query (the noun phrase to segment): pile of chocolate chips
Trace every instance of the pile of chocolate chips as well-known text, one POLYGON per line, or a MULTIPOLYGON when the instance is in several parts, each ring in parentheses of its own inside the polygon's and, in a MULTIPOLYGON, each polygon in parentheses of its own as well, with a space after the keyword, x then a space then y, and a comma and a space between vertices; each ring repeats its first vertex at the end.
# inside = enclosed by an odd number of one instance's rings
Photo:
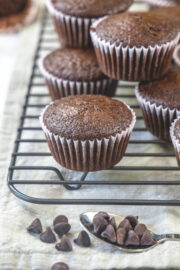
MULTIPOLYGON (((41 221, 37 218, 35 219, 27 229, 31 234, 36 235, 37 235, 42 242, 47 243, 54 243, 56 242, 56 238, 55 233, 57 234, 60 239, 60 242, 56 244, 55 248, 59 251, 69 252, 73 250, 71 242, 67 236, 67 235, 71 228, 71 225, 70 225, 67 217, 63 215, 59 215, 54 219, 53 224, 53 231, 50 226, 45 228, 47 229, 43 232, 41 221)), ((74 239, 74 243, 82 247, 88 247, 92 244, 91 243, 89 236, 85 231, 81 231, 78 236, 77 239, 74 239)))
POLYGON ((94 216, 93 220, 94 234, 101 237, 114 244, 116 244, 120 246, 129 247, 141 247, 139 246, 145 247, 154 245, 156 242, 152 237, 151 233, 144 224, 138 223, 138 218, 139 217, 130 215, 128 216, 117 226, 114 216, 112 219, 106 212, 99 212, 94 216))

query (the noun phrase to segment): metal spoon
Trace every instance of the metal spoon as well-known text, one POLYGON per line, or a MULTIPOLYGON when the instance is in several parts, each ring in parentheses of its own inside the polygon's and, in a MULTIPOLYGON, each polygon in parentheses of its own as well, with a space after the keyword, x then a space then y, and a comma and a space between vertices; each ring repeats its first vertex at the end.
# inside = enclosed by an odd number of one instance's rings
MULTIPOLYGON (((109 241, 94 233, 92 224, 94 216, 99 212, 87 212, 80 215, 80 221, 83 228, 95 238, 105 244, 118 249, 125 252, 132 253, 139 253, 147 251, 166 241, 180 241, 180 234, 164 234, 160 235, 156 234, 151 231, 150 231, 152 235, 153 239, 157 241, 153 246, 141 247, 137 247, 131 248, 123 246, 120 246, 117 244, 112 243, 109 241)), ((115 215, 113 214, 109 214, 110 218, 114 217, 116 221, 117 225, 118 224, 124 219, 124 217, 115 215)))

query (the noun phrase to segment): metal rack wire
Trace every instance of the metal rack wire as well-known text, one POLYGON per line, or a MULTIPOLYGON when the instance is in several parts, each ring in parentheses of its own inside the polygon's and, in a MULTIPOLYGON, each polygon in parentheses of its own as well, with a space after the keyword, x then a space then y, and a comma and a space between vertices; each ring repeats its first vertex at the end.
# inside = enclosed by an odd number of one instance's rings
POLYGON ((42 146, 46 144, 38 120, 41 110, 50 100, 44 81, 38 70, 38 59, 43 53, 57 47, 58 42, 49 17, 45 10, 43 18, 36 51, 34 58, 34 62, 30 78, 19 127, 17 131, 17 135, 8 174, 8 186, 14 195, 21 199, 31 203, 44 204, 64 204, 103 205, 147 205, 180 206, 180 200, 163 200, 133 199, 125 200, 120 198, 114 199, 105 199, 101 198, 97 199, 75 199, 65 198, 67 199, 42 198, 30 196, 19 190, 19 186, 33 185, 39 187, 51 185, 52 186, 62 186, 72 192, 77 192, 78 197, 78 190, 83 186, 132 186, 170 186, 175 188, 180 185, 180 173, 177 167, 172 148, 165 142, 154 137, 146 130, 140 110, 134 95, 134 84, 121 83, 116 97, 128 102, 132 108, 136 111, 137 117, 137 123, 132 135, 129 145, 130 148, 125 155, 124 161, 110 170, 117 176, 118 180, 101 180, 94 173, 93 180, 85 181, 87 177, 88 173, 81 174, 78 181, 73 179, 67 180, 63 175, 59 166, 55 164, 54 166, 48 166, 48 160, 45 158, 52 158, 50 152, 28 151, 22 151, 23 145, 28 145, 30 149, 32 145, 42 146), (43 166, 19 165, 18 157, 25 161, 29 158, 36 158, 40 159, 44 158, 43 166), (34 179, 33 174, 36 171, 46 171, 55 175, 56 180, 49 179, 45 180, 34 179), (24 179, 20 179, 15 176, 17 171, 26 171, 29 177, 24 179), (157 147, 158 151, 151 152, 143 151, 141 146, 145 147, 153 145, 157 147), (149 157, 154 165, 146 166, 140 161, 149 157), (34 137, 30 138, 23 136, 27 132, 35 133, 34 137), (139 165, 133 165, 133 159, 140 159, 139 165), (144 178, 144 172, 151 176, 151 180, 144 178), (132 175, 130 180, 125 179, 127 173, 132 175), (163 164, 159 164, 158 158, 164 158, 163 164), (139 178, 143 171, 143 179, 139 178), (135 177, 135 173, 140 176, 135 177), (36 101, 33 104, 32 100, 36 101))

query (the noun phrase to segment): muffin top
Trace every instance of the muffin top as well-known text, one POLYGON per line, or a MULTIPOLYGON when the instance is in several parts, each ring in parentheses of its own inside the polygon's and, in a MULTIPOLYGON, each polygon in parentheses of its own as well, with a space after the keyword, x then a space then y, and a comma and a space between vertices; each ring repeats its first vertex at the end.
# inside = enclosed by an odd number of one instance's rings
POLYGON ((6 16, 14 14, 21 12, 24 8, 27 2, 27 0, 0 0, 0 17, 6 16))
POLYGON ((174 135, 176 138, 176 139, 180 141, 180 119, 178 119, 175 124, 174 127, 174 135))
POLYGON ((97 80, 105 78, 107 78, 102 72, 99 67, 98 64, 96 57, 93 51, 94 50, 88 49, 84 50, 78 49, 63 48, 65 49, 58 49, 52 52, 46 56, 43 62, 43 64, 46 70, 51 74, 59 78, 61 78, 65 80, 78 81, 88 81, 97 80))
POLYGON ((78 17, 93 18, 101 17, 105 15, 115 14, 123 11, 127 10, 134 0, 50 0, 54 6, 56 10, 57 10, 64 13, 65 14, 78 17))
POLYGON ((101 95, 78 95, 74 96, 71 96, 57 100, 48 106, 43 115, 43 121, 48 130, 54 134, 63 137, 67 139, 82 140, 89 140, 107 138, 112 135, 112 136, 128 128, 131 124, 133 119, 133 115, 130 109, 123 103, 117 100, 112 99, 101 95))
MULTIPOLYGON (((171 23, 176 24, 176 26, 180 28, 180 6, 174 6, 176 7, 172 6, 174 7, 164 7, 156 9, 153 9, 151 12, 154 14, 161 15, 159 16, 164 16, 165 19, 171 24, 171 23)), ((180 0, 179 3, 180 5, 180 0)))
POLYGON ((166 108, 167 107, 171 109, 176 109, 180 110, 180 67, 172 67, 166 75, 162 78, 158 80, 150 82, 141 82, 139 86, 139 91, 140 93, 144 98, 152 103, 156 103, 156 105, 161 105, 166 108))
POLYGON ((98 37, 108 42, 113 43, 117 46, 122 45, 125 47, 127 46, 132 47, 139 47, 143 46, 146 47, 158 45, 166 43, 173 40, 177 35, 178 31, 173 23, 169 23, 169 21, 163 15, 162 17, 158 14, 151 12, 125 12, 125 13, 113 15, 106 18, 98 23, 95 29, 91 28, 92 31, 95 31, 98 37))

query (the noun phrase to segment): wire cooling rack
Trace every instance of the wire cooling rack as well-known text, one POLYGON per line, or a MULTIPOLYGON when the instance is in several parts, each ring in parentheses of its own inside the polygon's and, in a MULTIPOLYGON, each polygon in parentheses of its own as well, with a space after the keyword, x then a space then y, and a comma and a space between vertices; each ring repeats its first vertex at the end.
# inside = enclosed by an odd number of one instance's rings
POLYGON ((163 187, 172 186, 175 190, 180 184, 180 172, 177 166, 172 147, 167 143, 152 136, 145 127, 141 112, 134 95, 134 84, 121 82, 118 88, 116 97, 126 102, 135 110, 137 117, 137 122, 132 134, 128 148, 124 158, 119 164, 110 170, 104 171, 103 175, 107 174, 106 179, 102 180, 100 171, 92 175, 93 179, 88 178, 89 173, 79 174, 79 180, 71 179, 67 179, 62 172, 62 168, 54 162, 52 167, 52 158, 43 135, 39 122, 39 116, 44 106, 50 102, 50 100, 46 86, 38 68, 38 59, 47 51, 57 48, 58 44, 57 36, 54 32, 52 23, 46 10, 44 14, 37 47, 34 58, 34 62, 21 117, 11 161, 8 177, 8 185, 13 194, 21 199, 31 203, 44 204, 68 204, 101 205, 161 205, 180 206, 180 200, 139 199, 123 199, 119 198, 113 199, 95 198, 84 198, 79 199, 78 195, 79 189, 86 186, 91 187, 110 186, 108 188, 120 186, 141 186, 142 188, 146 186, 159 186, 163 187), (20 187, 26 187, 30 185, 37 187, 36 194, 43 187, 51 188, 55 186, 61 186, 64 190, 67 189, 74 194, 75 191, 77 198, 71 198, 71 194, 68 198, 43 198, 27 194, 20 187), (47 179, 35 179, 36 172, 42 172, 47 174, 47 179), (25 177, 19 176, 25 171, 25 177), (113 180, 109 178, 113 172, 113 180))

